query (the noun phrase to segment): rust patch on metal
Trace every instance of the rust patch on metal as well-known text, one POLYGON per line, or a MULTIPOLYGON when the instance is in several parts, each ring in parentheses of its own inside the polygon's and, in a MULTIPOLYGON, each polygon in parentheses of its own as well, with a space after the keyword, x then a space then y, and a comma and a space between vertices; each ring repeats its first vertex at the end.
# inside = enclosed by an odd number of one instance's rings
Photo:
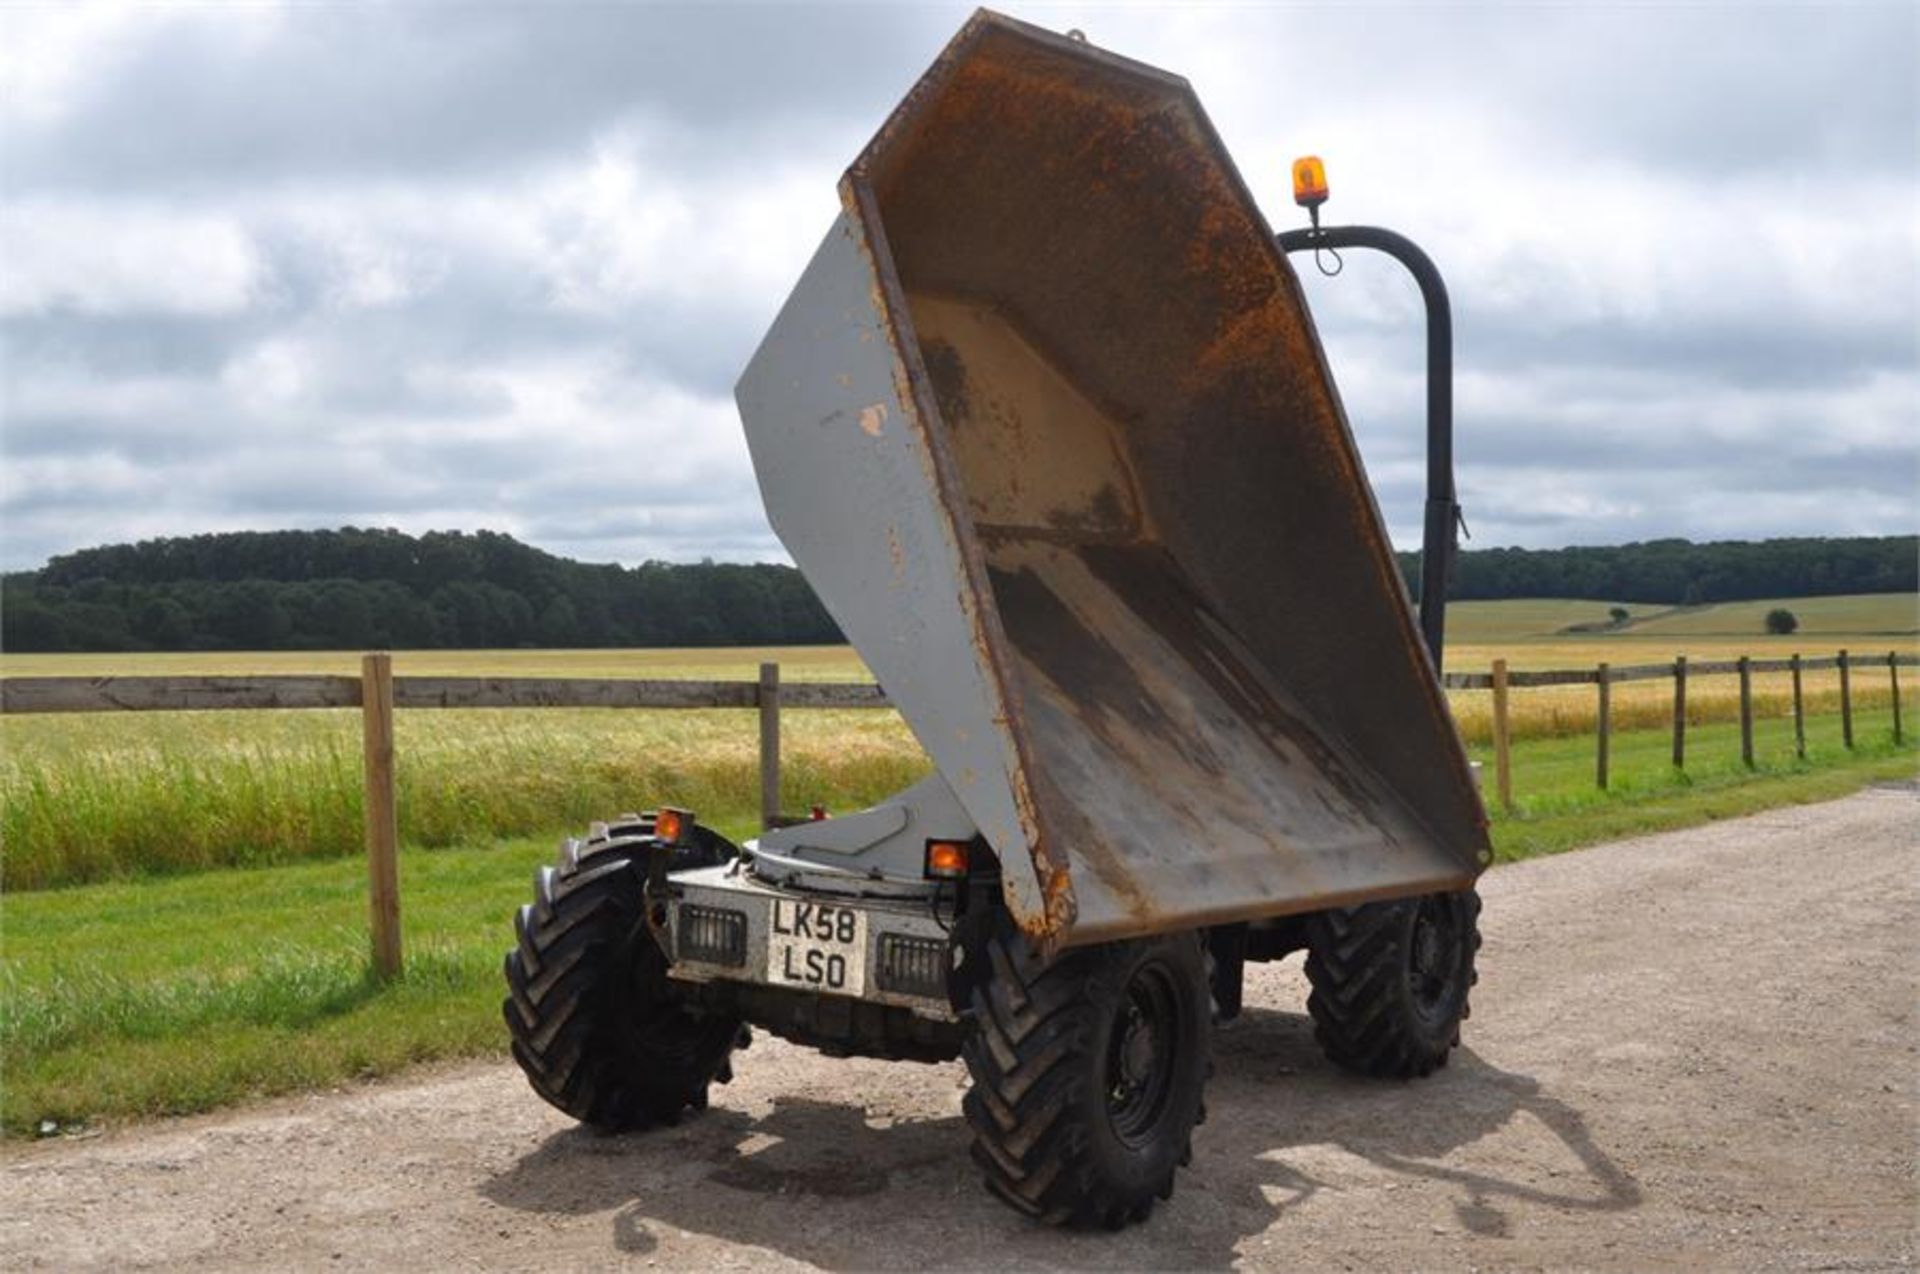
POLYGON ((897 526, 890 524, 887 530, 887 539, 889 559, 891 568, 890 587, 898 588, 905 584, 907 573, 907 565, 905 553, 899 537, 897 526))
POLYGON ((952 431, 963 427, 969 414, 968 397, 968 384, 965 366, 954 346, 945 340, 928 333, 922 325, 916 322, 921 336, 921 348, 935 397, 943 420, 952 431))
POLYGON ((1133 541, 1147 535, 1137 479, 1130 469, 1121 426, 998 311, 981 303, 910 294, 915 324, 926 359, 931 388, 950 441, 976 529, 986 535, 1041 528, 1081 537, 1133 541))

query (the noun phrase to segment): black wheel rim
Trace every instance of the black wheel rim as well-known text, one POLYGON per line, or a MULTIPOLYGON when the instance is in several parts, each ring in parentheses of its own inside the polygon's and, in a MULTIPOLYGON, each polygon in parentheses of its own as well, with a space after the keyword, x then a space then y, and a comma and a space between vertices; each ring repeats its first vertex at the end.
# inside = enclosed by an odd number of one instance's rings
POLYGON ((1409 934, 1408 981, 1415 1007, 1422 1017, 1431 1022, 1447 1017, 1455 995, 1464 947, 1458 912, 1444 897, 1430 897, 1420 899, 1409 934))
POLYGON ((633 927, 615 957, 624 973, 624 986, 610 1006, 612 1018, 635 1054, 670 1052, 677 1034, 674 1028, 690 1020, 684 1008, 672 1002, 667 993, 665 961, 643 920, 633 927))
POLYGON ((1135 972, 1110 1032, 1106 1060, 1106 1094, 1109 1119, 1117 1137, 1131 1148, 1149 1143, 1167 1111, 1173 1089, 1173 1071, 1180 1044, 1179 1035, 1178 990, 1171 972, 1157 964, 1146 965, 1135 972))

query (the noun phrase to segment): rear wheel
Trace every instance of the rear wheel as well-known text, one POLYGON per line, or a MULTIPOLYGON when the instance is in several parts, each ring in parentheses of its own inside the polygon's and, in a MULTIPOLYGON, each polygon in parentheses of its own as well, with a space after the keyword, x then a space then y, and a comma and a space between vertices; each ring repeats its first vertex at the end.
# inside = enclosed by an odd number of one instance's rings
POLYGON ((974 1028, 962 1051, 974 1081, 963 1106, 975 1135, 974 1154, 990 1190, 1023 1213, 1050 1223, 1117 1228, 1147 1216, 1156 1200, 1171 1197, 1175 1169, 1189 1160, 1192 1130, 1203 1116, 1203 1088, 1210 1069, 1210 1003, 1206 958, 1196 934, 1182 934, 1073 950, 1045 965, 1034 956, 1022 935, 1007 923, 984 947, 992 966, 971 994, 974 1028))
POLYGON ((504 962, 508 993, 503 1008, 515 1059, 540 1097, 577 1119, 610 1132, 676 1122, 685 1110, 704 1108, 710 1083, 730 1080, 730 1054, 746 1037, 739 1019, 693 1012, 674 1001, 666 976, 666 961, 646 925, 644 887, 647 859, 653 845, 651 824, 637 818, 611 828, 599 824, 586 840, 568 840, 556 867, 542 867, 535 878, 535 901, 520 908, 515 922, 517 943, 504 962))
POLYGON ((1477 978, 1474 958, 1481 942, 1476 925, 1481 903, 1475 890, 1466 890, 1325 911, 1309 918, 1307 973, 1313 988, 1307 1004, 1321 1048, 1332 1061, 1351 1070, 1381 1078, 1421 1077, 1446 1064, 1451 1049, 1459 1043, 1461 1022, 1470 1014, 1469 993, 1477 978))

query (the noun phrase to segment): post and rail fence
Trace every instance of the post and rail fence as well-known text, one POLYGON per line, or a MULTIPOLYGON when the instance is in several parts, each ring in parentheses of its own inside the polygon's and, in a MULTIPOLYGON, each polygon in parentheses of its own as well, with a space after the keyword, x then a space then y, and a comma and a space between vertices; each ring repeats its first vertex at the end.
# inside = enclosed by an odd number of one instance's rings
POLYGON ((1786 659, 1757 659, 1745 656, 1730 660, 1691 662, 1683 655, 1668 663, 1613 667, 1602 661, 1594 669, 1510 671, 1505 659, 1494 659, 1491 673, 1446 673, 1441 680, 1447 690, 1492 690, 1493 728, 1497 796, 1503 809, 1512 809, 1510 728, 1508 718, 1509 688, 1590 685, 1596 686, 1596 786, 1608 788, 1612 686, 1622 682, 1667 679, 1673 680, 1672 765, 1684 770, 1688 726, 1687 697, 1690 678, 1717 675, 1739 676, 1739 718, 1743 764, 1754 767, 1752 676, 1759 673, 1790 673, 1796 757, 1806 758, 1804 671, 1837 669, 1844 747, 1854 749, 1852 670, 1882 665, 1888 674, 1894 742, 1904 742, 1898 669, 1920 666, 1920 656, 1890 652, 1861 657, 1842 649, 1833 657, 1804 658, 1797 653, 1786 659))
MULTIPOLYGON (((394 977, 402 969, 394 721, 395 709, 755 709, 758 713, 761 822, 768 827, 780 824, 780 720, 782 709, 886 709, 892 706, 881 687, 870 683, 782 682, 777 663, 761 663, 757 681, 395 676, 388 653, 365 654, 360 675, 0 677, 0 714, 319 709, 361 709, 363 727, 366 836, 373 966, 381 977, 394 977)), ((1491 690, 1496 795, 1502 809, 1513 809, 1510 690, 1591 684, 1597 689, 1596 782, 1608 787, 1612 688, 1617 683, 1658 679, 1674 681, 1672 764, 1685 768, 1688 681, 1701 676, 1739 675, 1742 761, 1754 765, 1751 678, 1756 673, 1791 673, 1796 755, 1806 756, 1803 671, 1838 669, 1844 746, 1855 747, 1851 671, 1882 665, 1889 676, 1894 741, 1904 741, 1898 669, 1920 666, 1920 657, 1893 652, 1861 658, 1841 649, 1835 657, 1690 661, 1683 655, 1668 663, 1590 669, 1514 671, 1498 658, 1487 673, 1448 672, 1441 680, 1448 690, 1491 690)))

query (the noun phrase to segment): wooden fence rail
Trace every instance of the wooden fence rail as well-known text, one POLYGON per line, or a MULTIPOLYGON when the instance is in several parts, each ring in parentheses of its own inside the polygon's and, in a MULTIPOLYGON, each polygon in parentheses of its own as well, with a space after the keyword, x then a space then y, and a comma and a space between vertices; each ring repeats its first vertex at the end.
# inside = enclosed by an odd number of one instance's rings
MULTIPOLYGON (((762 663, 757 681, 462 677, 395 677, 387 654, 368 654, 360 676, 286 675, 257 676, 0 677, 0 714, 360 708, 362 716, 373 967, 386 978, 401 970, 393 711, 397 709, 757 709, 759 723, 762 826, 780 822, 780 717, 783 709, 884 709, 892 706, 881 687, 874 684, 782 682, 778 664, 762 663)), ((1898 670, 1920 666, 1920 656, 1890 653, 1864 658, 1842 650, 1833 657, 1696 661, 1570 670, 1509 671, 1504 660, 1495 660, 1489 673, 1445 673, 1447 690, 1492 690, 1497 795, 1502 808, 1512 809, 1510 695, 1512 689, 1581 685, 1597 686, 1597 785, 1608 786, 1612 685, 1667 678, 1674 681, 1673 765, 1684 767, 1687 683, 1700 676, 1739 675, 1742 761, 1753 766, 1751 675, 1791 672, 1796 753, 1806 756, 1802 670, 1839 669, 1844 746, 1854 747, 1852 671, 1882 665, 1891 681, 1894 740, 1903 741, 1898 670)))
MULTIPOLYGON (((15 677, 0 678, 0 714, 93 713, 122 710, 197 711, 351 708, 362 706, 362 678, 345 676, 67 677, 15 677)), ((759 707, 761 686, 749 681, 609 680, 549 678, 408 677, 393 677, 395 707, 408 709, 595 708, 696 709, 759 707)), ((785 683, 777 689, 782 705, 792 708, 884 708, 892 706, 876 684, 785 683)))
MULTIPOLYGON (((1753 674, 1790 672, 1796 665, 1806 670, 1841 669, 1843 658, 1851 668, 1863 668, 1870 663, 1886 667, 1891 659, 1902 667, 1920 667, 1920 656, 1891 653, 1867 657, 1842 653, 1833 657, 1769 659, 1750 659, 1746 663, 1753 674)), ((1674 662, 1620 667, 1607 666, 1606 677, 1610 683, 1675 678, 1677 664, 1684 664, 1687 675, 1698 676, 1738 674, 1742 660, 1688 661, 1683 657, 1674 662)), ((1601 675, 1599 668, 1570 670, 1510 671, 1506 680, 1510 688, 1547 687, 1598 683, 1601 675)), ((1445 688, 1453 690, 1491 689, 1494 681, 1490 673, 1449 672, 1441 678, 1445 688)))

